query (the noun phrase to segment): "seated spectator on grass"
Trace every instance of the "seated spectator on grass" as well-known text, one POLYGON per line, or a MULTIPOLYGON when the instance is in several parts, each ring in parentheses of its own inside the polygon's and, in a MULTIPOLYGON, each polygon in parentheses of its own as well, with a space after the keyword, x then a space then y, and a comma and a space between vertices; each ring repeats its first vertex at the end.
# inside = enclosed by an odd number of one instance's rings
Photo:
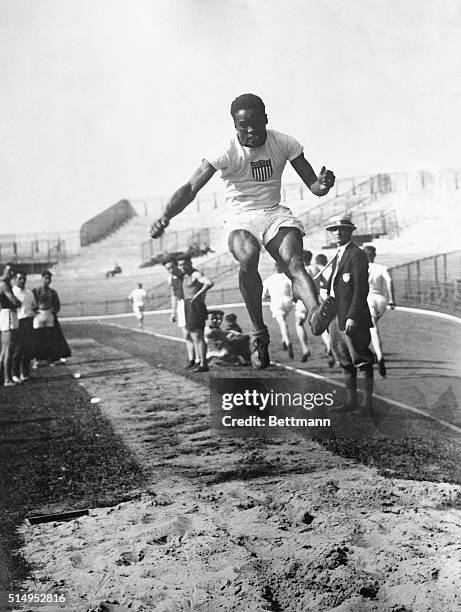
POLYGON ((225 331, 235 331, 239 333, 243 333, 243 331, 239 324, 237 322, 237 317, 238 316, 233 313, 228 313, 230 314, 225 315, 224 319, 225 323, 225 331))
POLYGON ((122 273, 122 269, 116 262, 113 269, 106 272, 106 278, 111 278, 115 277, 115 275, 122 273))
POLYGON ((249 335, 238 331, 235 328, 222 330, 221 325, 223 321, 224 313, 222 310, 209 310, 209 317, 205 331, 205 339, 208 348, 207 353, 207 360, 214 359, 217 364, 223 365, 227 364, 248 365, 250 362, 250 356, 249 335))

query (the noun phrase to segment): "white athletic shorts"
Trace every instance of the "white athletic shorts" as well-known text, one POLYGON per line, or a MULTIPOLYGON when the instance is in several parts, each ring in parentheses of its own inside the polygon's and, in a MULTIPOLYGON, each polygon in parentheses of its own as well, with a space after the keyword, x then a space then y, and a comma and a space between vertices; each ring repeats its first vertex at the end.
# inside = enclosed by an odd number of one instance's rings
POLYGON ((9 331, 17 329, 19 328, 17 313, 15 310, 4 308, 0 308, 0 331, 9 331))
POLYGON ((380 294, 371 293, 367 295, 367 300, 370 312, 372 317, 379 318, 383 315, 386 310, 387 305, 388 301, 387 301, 386 297, 380 294))
POLYGON ((182 299, 178 299, 177 302, 177 323, 179 328, 184 328, 186 325, 184 300, 182 299))
POLYGON ((40 308, 34 317, 33 322, 33 329, 45 328, 49 328, 54 327, 55 323, 55 318, 52 309, 45 310, 40 308))
POLYGON ((269 306, 274 319, 280 316, 285 317, 290 313, 293 307, 293 302, 292 298, 287 299, 281 302, 275 303, 271 301, 269 306))
POLYGON ((133 311, 137 319, 141 320, 143 317, 144 309, 144 305, 133 305, 133 311))
POLYGON ((287 227, 298 228, 304 237, 305 234, 304 227, 301 221, 293 215, 292 211, 287 206, 277 205, 277 206, 259 210, 243 211, 230 210, 226 212, 224 227, 228 235, 235 230, 242 229, 247 231, 256 237, 260 244, 264 246, 273 238, 275 237, 281 227, 287 227))

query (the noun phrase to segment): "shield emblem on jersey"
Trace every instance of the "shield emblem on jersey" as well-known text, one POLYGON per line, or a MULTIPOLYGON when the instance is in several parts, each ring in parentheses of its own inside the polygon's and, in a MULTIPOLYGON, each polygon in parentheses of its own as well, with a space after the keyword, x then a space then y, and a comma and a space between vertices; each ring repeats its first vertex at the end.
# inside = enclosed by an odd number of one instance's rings
POLYGON ((252 172, 254 179, 258 181, 263 182, 269 179, 272 175, 273 170, 272 167, 271 158, 266 160, 259 160, 251 163, 252 172))

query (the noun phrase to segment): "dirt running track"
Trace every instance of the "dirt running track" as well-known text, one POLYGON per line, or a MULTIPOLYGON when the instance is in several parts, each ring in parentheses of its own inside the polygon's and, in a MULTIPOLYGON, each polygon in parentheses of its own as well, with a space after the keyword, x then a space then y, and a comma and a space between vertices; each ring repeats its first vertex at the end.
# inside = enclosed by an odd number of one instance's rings
MULTIPOLYGON (((114 429, 151 474, 144 489, 130 501, 111 508, 92 509, 89 516, 69 522, 23 527, 25 557, 37 567, 32 581, 23 587, 31 592, 58 587, 68 594, 68 611, 143 610, 171 612, 187 610, 256 612, 262 610, 360 612, 454 612, 460 608, 461 558, 461 479, 459 471, 459 443, 456 433, 432 420, 377 402, 375 416, 365 424, 362 437, 315 441, 296 432, 283 438, 266 439, 219 437, 210 432, 208 377, 194 378, 183 374, 184 348, 181 343, 98 324, 66 325, 75 352, 68 369, 81 374, 81 383, 90 396, 102 398, 95 407, 112 421, 114 429)), ((419 387, 423 405, 413 396, 413 406, 443 411, 444 420, 460 425, 456 394, 457 377, 443 346, 434 342, 430 356, 413 349, 412 360, 424 362, 415 375, 433 373, 427 388, 419 387), (439 389, 445 385, 450 388, 440 400, 439 389)), ((397 381, 401 345, 393 345, 391 364, 392 378, 397 381)), ((314 345, 314 358, 308 369, 329 373, 320 360, 321 347, 314 345)), ((284 371, 273 367, 257 376, 280 377, 284 371)), ((290 372, 294 387, 307 384, 304 377, 290 372)), ((229 372, 235 376, 254 376, 244 368, 229 372)), ((329 382, 307 380, 319 390, 329 382)), ((273 358, 283 360, 274 343, 273 358)), ((165 323, 161 332, 170 333, 165 323)), ((424 346, 423 336, 415 341, 424 346)))

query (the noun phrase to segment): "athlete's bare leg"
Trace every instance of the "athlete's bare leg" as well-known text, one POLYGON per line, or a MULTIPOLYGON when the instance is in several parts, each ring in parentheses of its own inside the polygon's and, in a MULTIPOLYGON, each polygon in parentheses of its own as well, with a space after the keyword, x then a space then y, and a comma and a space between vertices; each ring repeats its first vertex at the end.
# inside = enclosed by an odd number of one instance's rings
POLYGON ((274 238, 265 245, 266 249, 276 262, 282 266, 284 272, 292 282, 293 292, 294 297, 301 300, 305 306, 308 312, 314 307, 319 304, 316 287, 311 277, 306 270, 303 261, 303 245, 301 232, 296 228, 282 227, 274 238))
POLYGON ((309 356, 310 352, 308 345, 308 339, 307 332, 304 326, 307 317, 303 316, 296 315, 295 320, 295 327, 297 336, 301 346, 302 354, 302 361, 305 362, 309 356))
POLYGON ((203 330, 195 330, 190 332, 195 348, 198 357, 200 362, 200 366, 206 367, 207 363, 206 358, 207 346, 204 340, 204 335, 203 330))
POLYGON ((263 290, 262 281, 258 271, 260 248, 258 241, 251 233, 245 230, 234 230, 229 236, 228 242, 229 250, 240 265, 239 276, 239 287, 255 332, 258 332, 266 329, 263 318, 262 307, 262 292, 263 290))
POLYGON ((378 326, 378 317, 372 316, 373 327, 370 329, 371 341, 373 349, 379 362, 383 357, 382 346, 381 339, 378 326))
POLYGON ((283 345, 284 349, 288 351, 288 355, 291 360, 294 356, 293 347, 290 336, 287 323, 287 318, 285 314, 279 313, 275 317, 275 319, 278 324, 281 333, 283 345))
POLYGON ((182 327, 182 332, 186 342, 186 348, 188 356, 189 363, 195 362, 196 355, 193 340, 192 340, 190 332, 184 327, 182 327))

